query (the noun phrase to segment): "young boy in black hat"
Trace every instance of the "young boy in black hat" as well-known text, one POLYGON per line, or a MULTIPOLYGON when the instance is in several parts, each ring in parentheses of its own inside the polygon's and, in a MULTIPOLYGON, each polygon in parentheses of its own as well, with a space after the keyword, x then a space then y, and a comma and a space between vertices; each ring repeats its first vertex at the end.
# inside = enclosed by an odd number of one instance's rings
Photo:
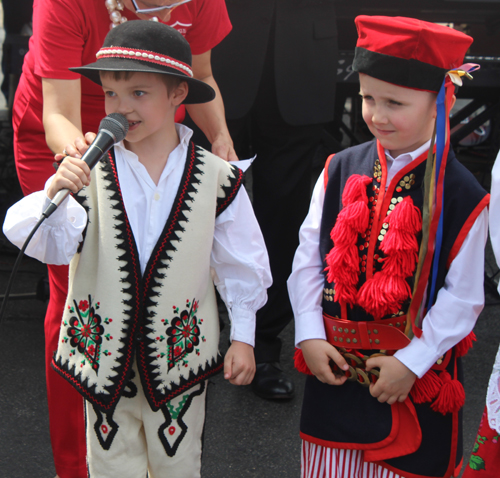
POLYGON ((461 358, 472 344, 471 331, 484 302, 483 283, 484 245, 486 240, 488 195, 455 157, 449 145, 448 114, 454 102, 454 87, 469 67, 461 64, 472 38, 448 27, 408 18, 359 16, 355 19, 359 35, 352 69, 360 73, 360 92, 363 102, 363 118, 377 141, 356 146, 330 157, 314 190, 310 211, 301 229, 300 241, 288 285, 296 323, 296 367, 309 375, 306 382, 301 421, 302 453, 302 476, 349 478, 413 478, 458 476, 462 460, 461 411, 465 398, 461 378, 461 358))
POLYGON ((180 33, 162 23, 135 20, 116 27, 107 36, 96 62, 74 70, 103 86, 107 114, 120 112, 129 122, 128 134, 92 172, 79 158, 66 157, 44 190, 29 196, 10 208, 3 230, 12 241, 21 245, 48 200, 64 187, 75 193, 40 228, 27 254, 55 265, 70 262, 69 291, 61 327, 59 346, 52 364, 86 399, 88 463, 91 477, 168 477, 200 477, 201 449, 207 378, 224 368, 224 377, 236 385, 250 384, 255 370, 253 354, 255 313, 264 303, 271 280, 264 242, 242 183, 242 171, 190 142, 191 130, 174 122, 175 109, 182 103, 207 102, 215 96, 211 87, 192 78, 190 47, 180 33), (232 320, 231 345, 223 361, 218 351, 219 325, 214 282, 227 306, 232 320))

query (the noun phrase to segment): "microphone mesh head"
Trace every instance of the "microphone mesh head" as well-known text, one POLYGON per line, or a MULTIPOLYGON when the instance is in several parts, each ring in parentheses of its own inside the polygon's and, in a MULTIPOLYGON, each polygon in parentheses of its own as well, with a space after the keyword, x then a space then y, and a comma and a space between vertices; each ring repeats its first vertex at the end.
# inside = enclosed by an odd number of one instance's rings
POLYGON ((129 128, 129 124, 126 118, 122 114, 116 113, 112 113, 107 116, 103 118, 99 126, 99 131, 104 129, 112 135, 116 144, 121 141, 126 137, 129 128))

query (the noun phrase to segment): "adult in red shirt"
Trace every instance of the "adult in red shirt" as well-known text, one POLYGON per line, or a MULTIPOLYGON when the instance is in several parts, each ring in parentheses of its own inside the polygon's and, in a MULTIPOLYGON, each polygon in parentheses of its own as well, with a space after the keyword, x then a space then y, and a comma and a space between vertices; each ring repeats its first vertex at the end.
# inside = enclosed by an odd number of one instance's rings
MULTIPOLYGON (((13 109, 14 149, 19 180, 25 195, 43 189, 45 182, 54 172, 52 165, 54 154, 65 152, 78 157, 78 148, 84 144, 83 133, 96 130, 104 115, 104 95, 100 87, 68 69, 93 62, 97 53, 114 22, 118 23, 122 16, 128 20, 156 18, 180 31, 190 43, 193 55, 192 66, 194 77, 211 85, 218 94, 211 103, 186 106, 190 115, 212 143, 212 152, 228 160, 237 160, 225 121, 223 104, 216 83, 213 78, 210 59, 211 51, 232 29, 223 0, 122 0, 34 0, 33 11, 33 31, 29 51, 26 55, 13 109)), ((50 298, 45 320, 46 373, 51 439, 56 471, 60 478, 87 478, 83 403, 77 392, 51 369, 50 360, 57 347, 60 323, 67 291, 68 270, 66 266, 49 266, 50 298)), ((182 121, 185 111, 180 109, 175 120, 182 121)))

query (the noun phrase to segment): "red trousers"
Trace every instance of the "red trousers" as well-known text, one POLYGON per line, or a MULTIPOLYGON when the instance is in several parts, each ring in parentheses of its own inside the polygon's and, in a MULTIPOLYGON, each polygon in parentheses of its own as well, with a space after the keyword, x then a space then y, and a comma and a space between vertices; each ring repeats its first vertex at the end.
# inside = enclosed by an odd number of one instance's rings
POLYGON ((51 441, 56 471, 60 478, 87 478, 85 424, 84 399, 69 383, 53 370, 50 364, 54 353, 57 348, 62 314, 67 294, 68 278, 68 266, 55 266, 49 265, 50 298, 45 319, 45 344, 46 366, 46 379, 51 441))
MULTIPOLYGON (((60 478, 87 478, 84 403, 83 399, 74 388, 51 368, 50 363, 57 346, 62 315, 68 288, 68 266, 49 266, 50 298, 45 320, 46 379, 49 415, 51 442, 56 471, 60 478)), ((40 113, 28 103, 26 103, 21 95, 17 95, 13 114, 14 136, 14 150, 19 180, 25 195, 44 188, 45 181, 54 173, 53 164, 53 154, 46 145, 43 130, 40 132, 40 113)))

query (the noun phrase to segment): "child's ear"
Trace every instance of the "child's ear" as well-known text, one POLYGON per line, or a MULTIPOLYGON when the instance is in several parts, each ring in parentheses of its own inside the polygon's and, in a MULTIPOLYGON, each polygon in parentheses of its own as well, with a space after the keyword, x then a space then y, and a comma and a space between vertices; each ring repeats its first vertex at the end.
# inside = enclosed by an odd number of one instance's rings
POLYGON ((179 106, 185 99, 188 93, 189 89, 187 82, 181 82, 176 88, 173 92, 172 97, 176 106, 179 106))
MULTIPOLYGON (((437 115, 437 106, 436 102, 434 102, 433 107, 433 118, 435 119, 437 115)), ((451 99, 451 103, 449 109, 451 111, 456 101, 456 97, 454 94, 451 99)))

